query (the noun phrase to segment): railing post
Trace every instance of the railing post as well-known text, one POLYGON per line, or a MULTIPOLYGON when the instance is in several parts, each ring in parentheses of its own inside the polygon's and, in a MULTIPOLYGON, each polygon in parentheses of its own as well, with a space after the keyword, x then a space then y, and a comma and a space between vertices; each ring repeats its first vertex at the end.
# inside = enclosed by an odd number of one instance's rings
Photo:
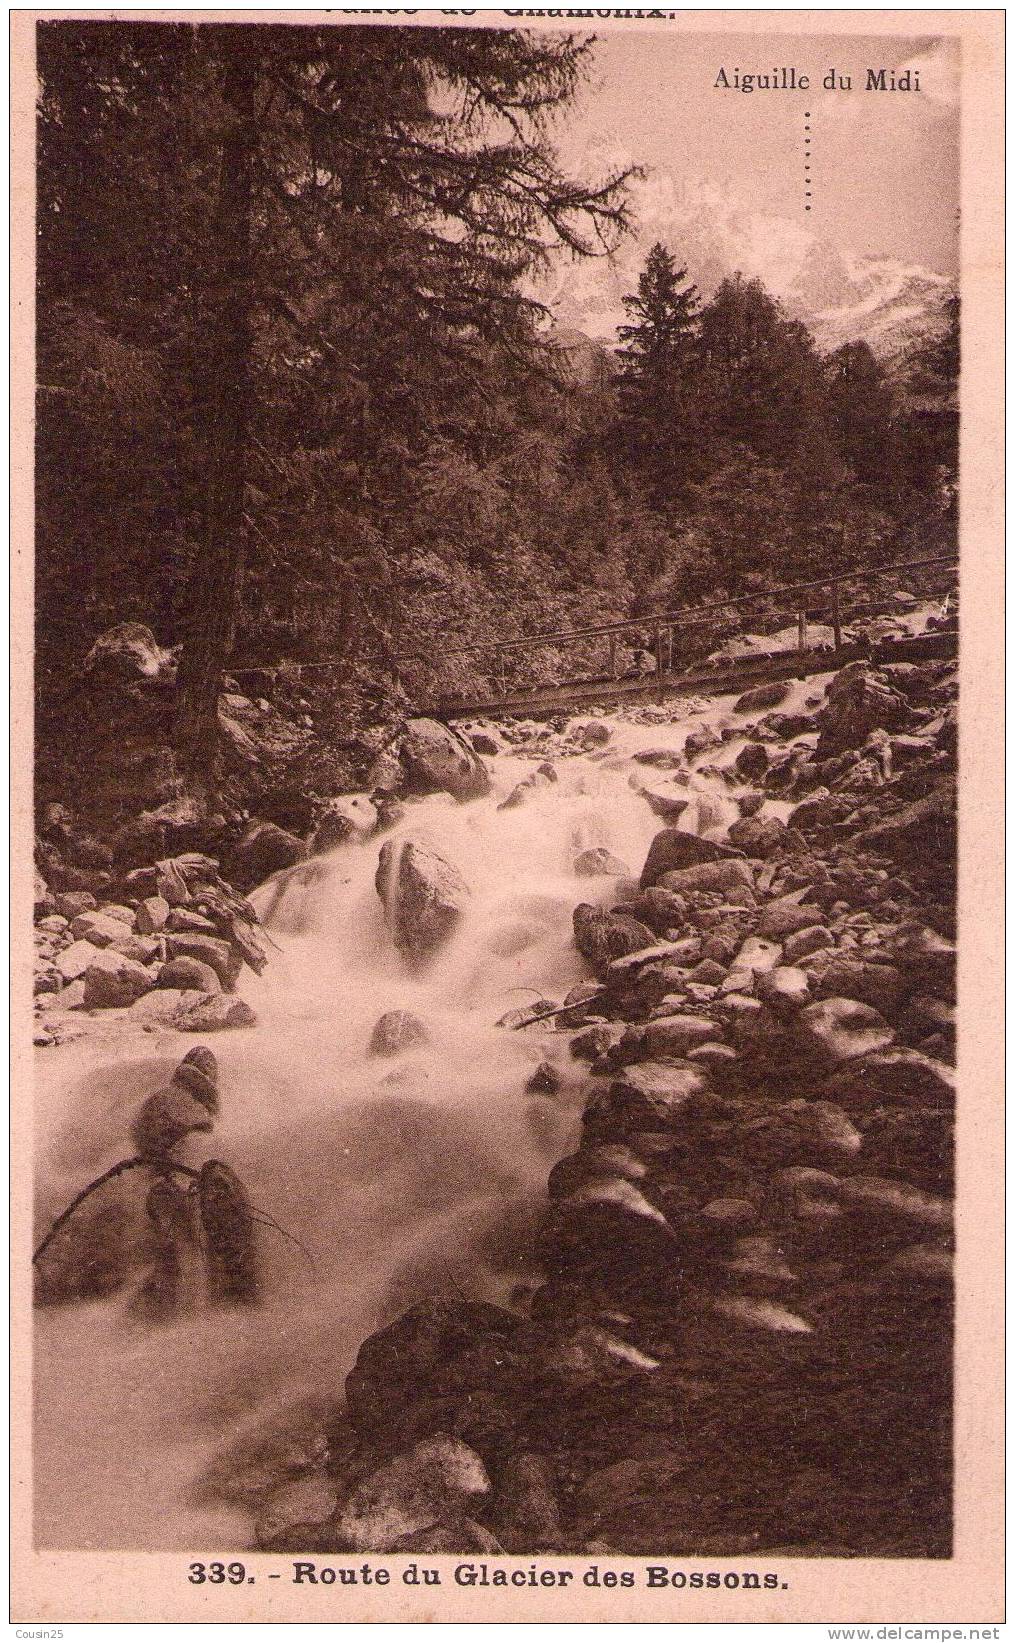
POLYGON ((842 634, 839 584, 837 580, 831 584, 831 608, 834 648, 837 653, 842 647, 842 634))
POLYGON ((807 614, 805 610, 798 611, 798 650, 803 651, 807 646, 807 614))
POLYGON ((609 638, 610 666, 610 671, 611 679, 616 680, 617 676, 617 637, 615 633, 610 633, 609 638))
POLYGON ((657 700, 661 704, 663 697, 662 681, 663 673, 663 647, 662 642, 663 630, 662 625, 657 623, 655 633, 656 676, 657 688, 657 700))

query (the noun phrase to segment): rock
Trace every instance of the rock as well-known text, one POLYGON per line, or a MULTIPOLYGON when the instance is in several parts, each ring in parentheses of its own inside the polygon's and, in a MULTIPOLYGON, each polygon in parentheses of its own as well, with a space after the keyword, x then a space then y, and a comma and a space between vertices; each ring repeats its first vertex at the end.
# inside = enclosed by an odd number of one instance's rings
POLYGON ((131 1128, 131 1139, 138 1153, 143 1157, 157 1159, 170 1155, 183 1139, 193 1133, 210 1133, 213 1128, 213 1117, 206 1105, 187 1089, 177 1086, 175 1082, 147 1098, 131 1128))
POLYGON ((800 903, 797 893, 771 901, 763 908, 760 916, 758 928, 760 935, 771 938, 782 938, 800 930, 813 926, 816 922, 818 909, 813 906, 803 907, 800 903))
POLYGON ((459 1555, 476 1552, 502 1556, 506 1549, 491 1531, 469 1517, 463 1517, 452 1523, 438 1523, 402 1536, 387 1549, 396 1554, 423 1553, 434 1555, 459 1555))
POLYGON ((871 731, 879 728, 890 731, 907 729, 911 721, 910 709, 906 700, 861 662, 855 662, 842 669, 828 686, 825 706, 818 716, 820 731, 817 756, 823 759, 861 746, 871 731))
POLYGON ((670 770, 679 769, 683 762, 682 756, 670 748, 649 748, 635 751, 630 757, 637 763, 664 770, 670 770))
POLYGON ((950 1201, 927 1193, 906 1183, 869 1176, 851 1176, 841 1182, 841 1203, 848 1214, 876 1224, 890 1223, 942 1233, 949 1232, 953 1227, 954 1211, 950 1201))
POLYGON ((817 1210, 823 1215, 831 1208, 837 1213, 840 1193, 840 1181, 833 1173, 811 1167, 792 1166, 777 1170, 771 1179, 773 1187, 781 1194, 785 1205, 793 1215, 807 1219, 817 1210))
POLYGON ((156 983, 158 987, 179 990, 192 990, 207 994, 219 994, 222 990, 217 972, 210 966, 193 957, 180 956, 171 958, 161 969, 156 983))
POLYGON ((955 860, 957 845, 957 798, 954 780, 948 780, 924 797, 918 799, 877 824, 858 833, 854 841, 858 849, 875 851, 907 865, 914 860, 932 860, 949 864, 955 860))
POLYGON ((753 935, 746 940, 733 959, 733 968, 737 970, 747 970, 757 975, 774 969, 779 966, 783 955, 782 946, 777 942, 753 935))
POLYGON ((903 996, 903 986, 899 971, 892 966, 878 962, 850 959, 837 954, 822 972, 816 987, 820 995, 855 999, 892 1015, 900 1008, 903 996))
POLYGON ((161 944, 154 938, 145 938, 128 931, 122 937, 110 943, 106 951, 119 953, 145 966, 151 965, 162 957, 161 944))
POLYGON ((776 1108, 776 1116, 796 1132, 800 1151, 839 1166, 854 1159, 862 1149, 863 1137, 839 1107, 827 1101, 796 1099, 776 1108))
POLYGON ((84 973, 84 1005, 86 1009, 127 1007, 153 987, 153 977, 149 970, 137 962, 118 953, 106 950, 97 952, 84 973))
POLYGON ((500 1540, 509 1551, 529 1553, 560 1548, 566 1543, 560 1523, 553 1467, 549 1458, 542 1454, 523 1452, 506 1459, 496 1478, 496 1487, 490 1515, 497 1528, 500 1540))
POLYGON ((450 939, 459 924, 469 897, 469 890, 457 869, 428 846, 410 839, 403 841, 389 841, 382 846, 375 882, 395 944, 411 964, 418 966, 424 964, 450 939))
POLYGON ((416 718, 405 722, 400 741, 400 755, 409 792, 423 794, 446 791, 460 802, 483 797, 490 791, 490 779, 485 767, 467 741, 449 728, 432 719, 416 718))
POLYGON ((661 1061, 671 1058, 682 1059, 693 1049, 716 1037, 720 1029, 717 1023, 706 1018, 684 1014, 673 1014, 650 1021, 639 1033, 640 1040, 650 1059, 661 1061))
POLYGON ((670 970, 679 969, 686 961, 689 955, 700 950, 700 938, 688 938, 675 942, 655 942, 651 945, 611 961, 606 972, 606 983, 608 988, 620 983, 630 982, 637 979, 640 971, 664 965, 670 970))
POLYGON ((881 1283, 886 1287, 901 1291, 926 1290, 950 1295, 954 1287, 954 1257, 950 1251, 936 1244, 918 1243, 897 1251, 886 1264, 880 1275, 881 1283))
POLYGON ((33 913, 35 917, 45 916, 51 912, 56 904, 44 877, 37 869, 33 869, 33 913))
POLYGON ((640 884, 643 890, 658 883, 665 873, 705 863, 713 863, 736 856, 737 852, 730 847, 675 828, 666 828, 656 835, 652 842, 641 876, 640 884))
POLYGON ((773 1011, 777 1016, 784 1017, 803 1007, 811 999, 810 978, 806 972, 793 966, 777 965, 773 968, 758 973, 755 978, 755 992, 760 1001, 773 1011))
POLYGON ((549 1061, 541 1061, 525 1084, 525 1092, 529 1094, 542 1094, 553 1095, 559 1092, 561 1082, 559 1074, 554 1066, 549 1061))
POLYGON ((575 1059, 594 1061, 607 1054, 613 1046, 620 1042, 625 1030, 622 1024, 602 1022, 590 1025, 574 1036, 570 1043, 570 1053, 575 1059))
POLYGON ((194 990, 156 989, 138 998, 130 1007, 130 1018, 147 1027, 163 1026, 174 1027, 184 1017, 191 1006, 199 1003, 205 995, 194 990))
POLYGON ((788 965, 796 965, 803 959, 820 950, 834 946, 835 939, 832 933, 826 926, 815 924, 804 928, 788 936, 784 945, 784 956, 788 965))
POLYGON ((495 756, 501 752, 501 746, 490 733, 480 731, 471 734, 470 738, 473 749, 478 755, 495 756))
POLYGON ((574 871, 576 875, 589 877, 606 876, 624 877, 631 876, 628 866, 604 847, 595 847, 582 852, 574 861, 574 871))
POLYGON ((749 742, 740 750, 734 762, 735 772, 745 781, 756 782, 761 780, 768 768, 769 759, 767 750, 763 744, 749 742))
POLYGON ((744 851, 747 856, 758 859, 766 859, 778 851, 785 842, 787 830, 784 823, 776 817, 762 818, 749 815, 738 820, 731 825, 728 836, 732 844, 744 851))
POLYGON ((856 801, 843 794, 832 795, 824 788, 810 796, 794 808, 789 817, 790 829, 808 831, 813 828, 833 826, 846 820, 853 812, 856 801))
POLYGON ((122 938, 124 934, 124 925, 120 920, 96 911, 88 911, 76 915, 71 925, 71 933, 75 940, 85 940, 97 948, 106 948, 112 943, 122 938))
POLYGON ((87 940, 82 939, 73 942, 58 953, 54 961, 57 969, 65 982, 71 982, 84 975, 94 959, 98 956, 100 949, 87 940))
POLYGON ((634 1131, 676 1128, 682 1121, 687 1103, 707 1089, 707 1081, 701 1070, 689 1065, 681 1066, 668 1062, 646 1061, 623 1070, 604 1093, 595 1095, 586 1107, 584 1121, 589 1133, 623 1139, 634 1131))
POLYGON ((223 994, 202 994, 197 1000, 189 1005, 174 1023, 178 1030, 190 1032, 207 1032, 255 1026, 257 1018, 252 1008, 243 1000, 223 994))
POLYGON ((637 1184, 617 1177, 594 1177, 581 1182, 570 1196, 554 1199, 541 1234, 540 1249, 541 1262, 549 1272, 558 1274, 590 1269, 598 1283, 616 1286, 618 1280, 639 1287, 678 1276, 676 1235, 663 1214, 646 1197, 637 1184))
POLYGON ((808 733, 814 729, 814 722, 811 716, 805 713, 789 714, 771 713, 762 722, 764 727, 783 740, 789 740, 808 733))
POLYGON ((655 786, 638 785, 637 792, 645 799, 653 813, 668 823, 675 823, 689 806, 690 798, 686 793, 680 794, 655 786))
POLYGON ((758 1217, 757 1207, 747 1199, 722 1198, 710 1201, 701 1209, 701 1217, 717 1230, 729 1234, 741 1234, 756 1224, 758 1217))
POLYGON ((542 1381, 560 1386, 567 1396, 600 1388, 605 1384, 623 1382, 661 1368, 659 1361, 604 1328, 591 1324, 548 1339, 532 1357, 532 1373, 542 1381))
POLYGON ((718 1298, 713 1307, 717 1314, 747 1328, 762 1330, 774 1333, 807 1334, 813 1333, 813 1326, 795 1313, 775 1302, 743 1296, 730 1296, 718 1298))
POLYGON ((490 1481, 480 1457, 457 1438, 439 1431, 388 1462, 359 1484, 344 1503, 335 1524, 342 1542, 356 1551, 388 1551, 404 1537, 449 1520, 455 1522, 476 1508, 491 1491, 490 1481))
POLYGON ((337 1506, 336 1482, 322 1469, 291 1480, 271 1494, 256 1523, 255 1536, 258 1547, 265 1549, 300 1551, 308 1546, 305 1531, 309 1525, 321 1525, 335 1514, 337 1506))
POLYGON ((318 816, 308 842, 310 854, 321 854, 353 839, 365 839, 377 829, 378 811, 373 802, 364 794, 354 794, 328 799, 318 816))
POLYGON ((69 921, 64 917, 56 913, 43 916, 37 920, 37 929, 48 934, 60 934, 69 929, 69 921))
POLYGON ((141 857, 173 857, 181 851, 200 848, 219 838, 226 827, 225 817, 208 811, 207 807, 192 796, 186 795, 168 801, 155 809, 142 812, 117 833, 115 843, 119 857, 127 859, 141 857))
POLYGON ((55 911, 71 921, 83 913, 96 910, 97 904, 95 896, 88 891, 67 891, 55 896, 55 911))
POLYGON ((579 733, 582 743, 587 747, 601 747, 608 744, 612 736, 612 729, 602 722, 593 720, 580 727, 579 733))
POLYGON ((688 1060, 690 1064, 710 1077, 720 1087, 735 1074, 740 1058, 738 1051, 731 1045, 716 1040, 707 1042, 688 1052, 688 1060))
POLYGON ((229 877, 243 891, 256 887, 273 874, 293 866, 304 859, 308 848, 293 834, 272 822, 253 820, 231 851, 229 877))
POLYGON ((833 1063, 888 1048, 894 1040, 894 1031, 876 1010, 855 1000, 827 998, 806 1006, 794 1016, 794 1034, 801 1047, 812 1055, 833 1063))
POLYGON ((573 916, 575 943, 579 951, 599 976, 603 976, 612 961, 652 946, 655 938, 652 930, 635 918, 621 914, 608 912, 583 902, 575 908, 573 916))
POLYGON ((125 683, 135 683, 146 680, 170 682, 175 676, 175 663, 171 653, 159 646, 151 629, 140 623, 127 622, 113 626, 101 634, 88 652, 84 662, 85 673, 125 683))
POLYGON ((753 688, 743 693, 734 704, 734 712, 758 711, 775 707, 781 704, 789 692, 789 683, 785 681, 772 681, 753 688))
POLYGON ((166 938, 166 948, 169 958, 187 958, 196 960, 214 970, 224 991, 232 991, 239 976, 242 965, 241 957, 226 940, 196 932, 187 931, 169 934, 166 938))
POLYGON ((741 858, 711 862, 706 862, 681 869, 668 871, 663 874, 661 880, 662 887, 680 894, 695 890, 717 891, 733 906, 754 906, 753 876, 749 863, 741 858))
POLYGON ((756 1296, 777 1296, 795 1288, 798 1282, 797 1275, 784 1259, 775 1237, 768 1233, 738 1238, 734 1244, 729 1259, 721 1263, 721 1269, 726 1277, 739 1291, 756 1296))
POLYGON ((140 935, 152 935, 165 927, 170 914, 169 904, 159 894, 144 898, 139 904, 134 915, 134 928, 140 935))
POLYGON ((644 890, 622 909, 618 908, 614 912, 623 911, 641 922, 657 935, 663 935, 671 929, 678 929, 684 924, 687 914, 687 903, 685 898, 663 888, 655 886, 644 890))
POLYGON ((209 918, 186 907, 173 907, 169 913, 165 928, 168 933, 183 933, 190 932, 202 934, 214 935, 216 926, 209 918))
POLYGON ((825 1088, 850 1107, 878 1106, 893 1102, 901 1105, 935 1107, 952 1110, 955 1103, 955 1074, 947 1064, 913 1049, 886 1048, 867 1053, 836 1072, 825 1088))
POLYGON ((636 1183, 645 1179, 648 1173, 647 1165, 624 1143, 601 1143, 592 1146, 583 1145, 578 1152, 562 1159, 551 1170, 547 1184, 549 1198, 566 1198, 590 1180, 618 1179, 636 1183))
POLYGON ((409 1441, 454 1420, 458 1405, 471 1393, 497 1379, 506 1361, 514 1355, 512 1345, 521 1325, 515 1314, 485 1303, 435 1297, 418 1304, 364 1341, 344 1385, 349 1416, 359 1437, 388 1446, 409 1441))
POLYGON ((417 1016, 406 1010, 395 1010, 386 1013, 379 1018, 372 1032, 368 1053, 388 1057, 429 1042, 427 1029, 417 1016))
POLYGON ((735 1046, 747 1055, 764 1054, 775 1047, 782 1048, 783 1038, 781 1024, 773 1013, 756 999, 737 992, 725 995, 722 1002, 722 1012, 725 1018, 728 1032, 735 1046))
POLYGON ((722 738, 711 726, 703 725, 686 737, 683 750, 685 758, 689 760, 697 758, 703 754, 713 750, 722 745, 722 738))

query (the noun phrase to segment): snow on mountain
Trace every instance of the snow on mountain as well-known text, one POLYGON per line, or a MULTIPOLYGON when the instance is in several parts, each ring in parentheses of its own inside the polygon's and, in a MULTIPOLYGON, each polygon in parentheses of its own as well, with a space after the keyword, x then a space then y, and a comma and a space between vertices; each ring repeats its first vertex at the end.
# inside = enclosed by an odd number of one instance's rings
MULTIPOLYGON (((631 186, 635 231, 611 258, 561 263, 542 294, 555 313, 558 325, 571 327, 602 343, 612 343, 624 318, 623 295, 634 290, 649 247, 659 239, 681 259, 704 297, 709 297, 722 280, 738 271, 748 278, 759 278, 790 316, 806 322, 821 350, 831 350, 850 340, 865 339, 880 358, 890 363, 918 338, 933 333, 943 322, 943 305, 954 288, 947 276, 882 255, 852 255, 791 218, 757 211, 709 181, 677 178, 669 172, 658 170, 631 186)), ((624 153, 604 143, 583 160, 589 174, 626 163, 624 153)))

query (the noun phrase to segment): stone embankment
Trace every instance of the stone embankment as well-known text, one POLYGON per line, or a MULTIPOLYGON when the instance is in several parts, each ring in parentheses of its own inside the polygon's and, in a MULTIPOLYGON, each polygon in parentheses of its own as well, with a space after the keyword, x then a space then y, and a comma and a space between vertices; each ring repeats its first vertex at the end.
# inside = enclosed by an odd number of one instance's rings
MULTIPOLYGON (((519 1285, 514 1311, 453 1295, 424 1301, 366 1340, 335 1408, 316 1408, 216 1459, 204 1488, 253 1510, 259 1546, 296 1551, 745 1554, 757 1551, 942 1557, 949 1554, 954 1071, 956 686, 954 665, 853 666, 843 669, 804 713, 779 713, 787 686, 765 686, 736 703, 747 730, 699 730, 684 755, 700 759, 733 735, 746 738, 731 767, 713 773, 738 793, 739 817, 722 838, 665 826, 614 906, 579 904, 573 929, 591 976, 549 1021, 517 1011, 509 1025, 538 1035, 549 1074, 567 1058, 589 1065, 580 1144, 552 1170, 537 1249, 538 1286, 519 1285), (782 815, 758 813, 771 797, 785 802, 782 815)), ((679 756, 662 750, 645 794, 664 822, 696 802, 679 756)), ((549 731, 535 741, 533 757, 553 750, 549 731)))

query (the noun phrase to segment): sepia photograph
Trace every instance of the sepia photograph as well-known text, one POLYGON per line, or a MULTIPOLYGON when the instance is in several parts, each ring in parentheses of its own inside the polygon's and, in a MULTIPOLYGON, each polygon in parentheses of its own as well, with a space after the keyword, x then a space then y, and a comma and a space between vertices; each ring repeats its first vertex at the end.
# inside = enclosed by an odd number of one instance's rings
POLYGON ((966 410, 960 162, 964 44, 934 13, 829 14, 700 14, 691 29, 619 13, 147 13, 31 17, 34 174, 34 641, 34 747, 24 853, 34 869, 31 1045, 31 1535, 35 1553, 173 1554, 182 1591, 282 1579, 316 1619, 337 1618, 317 1589, 397 1583, 424 1610, 446 1590, 557 1588, 570 1620, 605 1587, 736 1598, 738 1619, 767 1619, 800 1559, 946 1562, 955 1556, 955 1304, 960 688, 967 515, 959 459, 966 410))

